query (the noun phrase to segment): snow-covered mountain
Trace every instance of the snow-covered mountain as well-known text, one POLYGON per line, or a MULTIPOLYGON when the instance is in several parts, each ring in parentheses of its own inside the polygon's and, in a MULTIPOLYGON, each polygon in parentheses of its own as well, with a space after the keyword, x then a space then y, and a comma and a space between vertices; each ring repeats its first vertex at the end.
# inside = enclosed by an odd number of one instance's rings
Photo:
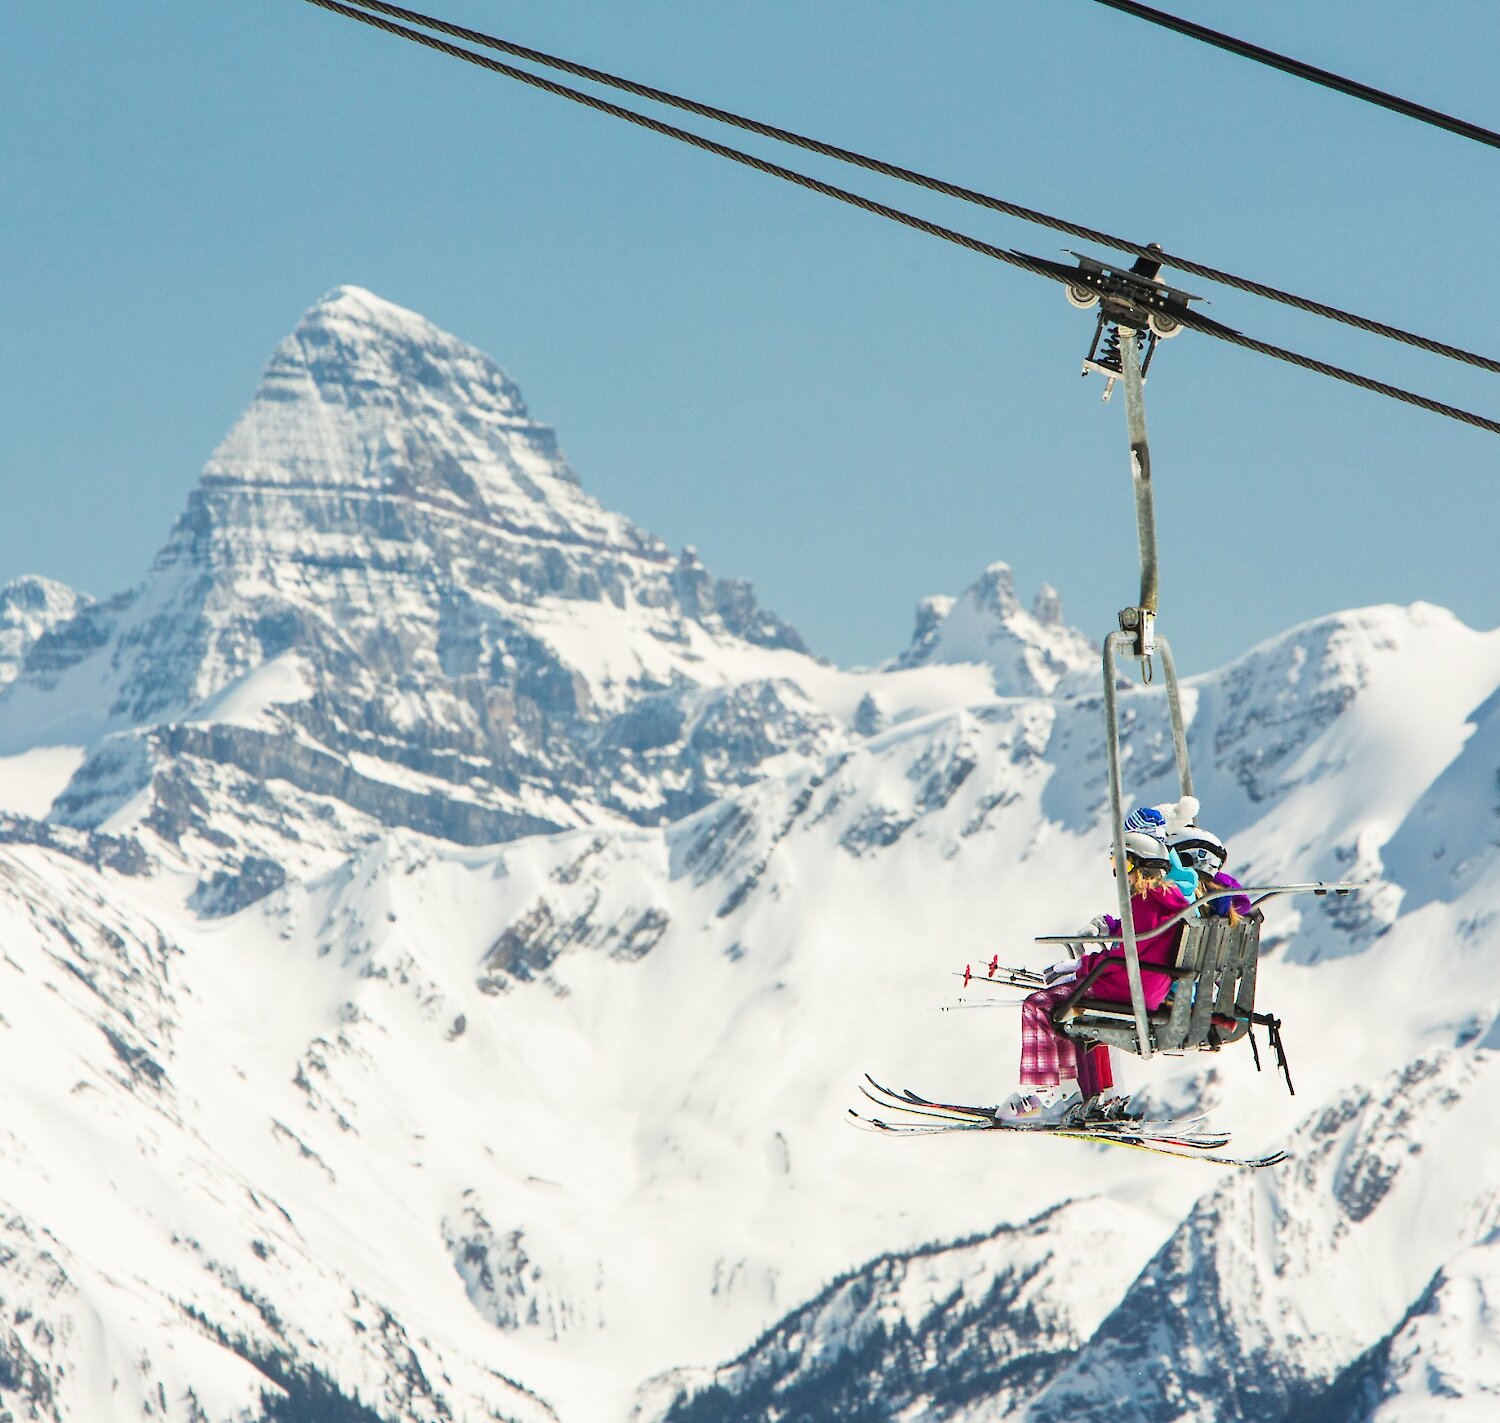
POLYGON ((71 619, 91 601, 89 597, 53 580, 36 576, 25 576, 0 587, 0 685, 10 681, 18 674, 28 654, 37 641, 54 627, 71 619))
MULTIPOLYGON (((1293 1163, 1252 1177, 1056 1141, 977 1138, 890 1142, 842 1126, 860 1071, 984 1101, 1014 1085, 1014 1014, 956 993, 964 962, 1030 956, 1032 935, 1075 927, 1112 902, 1095 654, 1044 590, 1027 614, 1002 564, 952 600, 925 602, 912 648, 873 671, 828 667, 752 598, 590 500, 494 363, 412 314, 346 287, 315 306, 284 345, 142 585, 32 632, 0 707, 0 1217, 0 1403, 17 1418, 683 1420, 833 1417, 1397 1420, 1484 1415, 1496 1388, 1488 1307, 1498 1195, 1486 1132, 1497 1081, 1500 641, 1426 605, 1347 612, 1294 629, 1186 688, 1197 791, 1244 880, 1362 878, 1358 900, 1286 902, 1272 911, 1260 997, 1284 1017, 1297 1098, 1242 1051, 1121 1069, 1165 1106, 1211 1108, 1245 1149, 1285 1142, 1293 1163)), ((1124 694, 1130 793, 1148 802, 1172 796, 1172 753, 1159 691, 1124 694)))
MULTIPOLYGON (((60 589, 23 621, 10 613, 42 584, 13 584, 0 613, 16 623, 24 668, 0 702, 0 754, 32 754, 25 809, 83 829, 143 832, 188 863, 212 868, 203 893, 228 912, 294 873, 326 869, 381 827, 402 826, 467 845, 595 822, 657 823, 704 805, 780 758, 823 755, 857 739, 861 729, 977 691, 976 668, 858 679, 816 661, 788 625, 759 606, 746 583, 712 578, 690 549, 677 555, 583 492, 548 428, 530 419, 518 389, 490 359, 415 315, 348 286, 315 304, 275 353, 253 402, 209 461, 200 484, 145 581, 130 594, 62 614, 60 589), (40 747, 54 780, 38 776, 40 747)), ((1010 659, 1054 666, 1068 635, 1056 622, 1005 632, 1010 659)))
POLYGON ((911 667, 941 662, 988 665, 994 670, 997 686, 1017 695, 1052 693, 1066 675, 1095 670, 1099 652, 1082 634, 1062 623, 1060 597, 1050 585, 1042 585, 1029 612, 1021 607, 1009 566, 996 562, 960 598, 938 595, 922 600, 911 646, 896 660, 896 666, 911 667))
POLYGON ((1208 1192, 1147 1262, 1140 1259, 1144 1232, 1129 1204, 1089 1197, 987 1237, 875 1260, 789 1316, 725 1369, 657 1381, 664 1423, 721 1423, 745 1419, 844 1417, 999 1418, 1145 1423, 1192 1418, 1240 1420, 1490 1419, 1499 1403, 1488 1289, 1500 1203, 1494 1190, 1500 1161, 1490 1127, 1500 1068, 1495 1056, 1445 1053, 1331 1101, 1290 1136, 1295 1163, 1280 1173, 1234 1176, 1208 1192), (1423 1155, 1466 1156, 1469 1170, 1433 1172, 1423 1155))

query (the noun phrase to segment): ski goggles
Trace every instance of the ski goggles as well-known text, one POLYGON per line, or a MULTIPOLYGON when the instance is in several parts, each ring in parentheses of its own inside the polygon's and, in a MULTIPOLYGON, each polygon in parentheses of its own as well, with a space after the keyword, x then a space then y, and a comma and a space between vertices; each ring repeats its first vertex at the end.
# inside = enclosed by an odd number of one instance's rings
POLYGON ((1221 867, 1225 858, 1211 847, 1200 845, 1180 845, 1174 847, 1181 862, 1186 866, 1196 870, 1215 871, 1221 867))

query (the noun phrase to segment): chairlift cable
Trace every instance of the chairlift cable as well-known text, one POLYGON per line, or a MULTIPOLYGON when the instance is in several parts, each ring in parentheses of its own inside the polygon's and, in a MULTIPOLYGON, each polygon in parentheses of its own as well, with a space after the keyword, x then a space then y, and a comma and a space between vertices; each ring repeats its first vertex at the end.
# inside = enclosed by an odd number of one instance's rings
MULTIPOLYGON (((1052 230, 1142 257, 1156 259, 1177 270, 1500 375, 1500 360, 1416 333, 1150 246, 1050 215, 1016 203, 742 115, 381 0, 351 0, 354 8, 390 17, 670 107, 699 116, 1052 230)), ((574 91, 552 91, 572 96, 574 91)))
MULTIPOLYGON (((675 126, 481 54, 337 0, 305 0, 315 6, 574 102, 777 178, 1045 278, 1058 280, 1048 265, 1013 249, 1003 248, 675 126)), ((1500 421, 1434 399, 1244 335, 1188 312, 1181 324, 1227 342, 1492 433, 1500 434, 1500 421)), ((1153 249, 1142 249, 1161 262, 1177 261, 1153 249)), ((1474 361, 1500 370, 1500 364, 1476 357, 1474 361)), ((1134 245, 1101 239, 1134 251, 1134 245)))
POLYGON ((1210 329, 1197 324, 1200 319, 1196 313, 1189 312, 1179 318, 1184 326, 1209 334, 1227 343, 1363 389, 1493 433, 1500 433, 1500 421, 1418 394, 1390 384, 1227 328, 1210 329))
POLYGON ((1132 0, 1094 0, 1105 6, 1305 80, 1494 148, 1500 148, 1500 133, 1302 61, 1132 0))
POLYGON ((793 170, 564 85, 384 19, 337 0, 305 0, 309 4, 361 21, 385 32, 425 46, 649 130, 837 200, 1038 275, 1054 279, 1041 263, 1012 250, 1000 247, 793 170))

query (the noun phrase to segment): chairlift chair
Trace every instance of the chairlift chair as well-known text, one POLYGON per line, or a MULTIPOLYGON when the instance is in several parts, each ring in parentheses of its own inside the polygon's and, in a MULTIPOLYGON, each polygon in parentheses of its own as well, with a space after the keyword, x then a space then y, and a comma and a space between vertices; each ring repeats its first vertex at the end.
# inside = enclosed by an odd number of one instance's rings
MULTIPOLYGON (((1152 472, 1144 409, 1142 353, 1149 356, 1155 337, 1174 334, 1181 324, 1170 318, 1194 298, 1159 283, 1159 264, 1143 258, 1125 273, 1075 254, 1080 260, 1067 295, 1076 307, 1102 301, 1090 358, 1094 358, 1104 332, 1119 368, 1102 369, 1094 359, 1084 363, 1124 386, 1140 563, 1140 596, 1137 605, 1119 612, 1119 630, 1108 634, 1103 644, 1103 685, 1111 817, 1116 865, 1126 864, 1116 661, 1117 653, 1140 662, 1144 681, 1151 682, 1155 657, 1161 658, 1181 796, 1192 796, 1193 786, 1178 680, 1170 645, 1157 631, 1158 576, 1152 472)), ((1120 945, 1130 989, 1129 1003, 1090 998, 1087 992, 1105 964, 1089 974, 1054 1014, 1054 1024, 1076 1041, 1119 1047, 1147 1059, 1157 1052, 1215 1051, 1251 1034, 1256 1024, 1266 1026, 1280 1066, 1286 1070, 1277 1017, 1255 1010, 1261 915, 1255 913, 1232 924, 1220 916, 1199 917, 1196 905, 1183 910, 1175 961, 1171 966, 1150 965, 1147 971, 1168 974, 1177 981, 1159 1009, 1146 1009, 1127 875, 1116 876, 1121 934, 1110 941, 1076 935, 1047 936, 1051 942, 1108 942, 1120 945)), ((1248 892, 1266 899, 1285 893, 1346 894, 1359 886, 1348 884, 1270 886, 1248 892)), ((1201 897, 1199 904, 1235 890, 1201 897)))

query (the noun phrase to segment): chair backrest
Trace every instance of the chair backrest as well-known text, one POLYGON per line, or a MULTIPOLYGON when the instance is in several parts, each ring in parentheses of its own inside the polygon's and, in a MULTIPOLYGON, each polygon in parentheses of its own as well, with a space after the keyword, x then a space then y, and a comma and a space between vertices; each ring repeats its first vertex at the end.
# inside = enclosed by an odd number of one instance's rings
POLYGON ((1157 1038, 1160 1050, 1204 1049, 1239 1039, 1249 1028, 1248 1014, 1254 1011, 1255 988, 1260 924, 1257 919, 1242 918, 1232 926, 1226 917, 1217 916, 1186 923, 1178 951, 1178 965, 1196 970, 1194 978, 1181 980, 1173 989, 1173 1009, 1182 1008, 1186 1023, 1179 1028, 1176 1011, 1157 1038))

